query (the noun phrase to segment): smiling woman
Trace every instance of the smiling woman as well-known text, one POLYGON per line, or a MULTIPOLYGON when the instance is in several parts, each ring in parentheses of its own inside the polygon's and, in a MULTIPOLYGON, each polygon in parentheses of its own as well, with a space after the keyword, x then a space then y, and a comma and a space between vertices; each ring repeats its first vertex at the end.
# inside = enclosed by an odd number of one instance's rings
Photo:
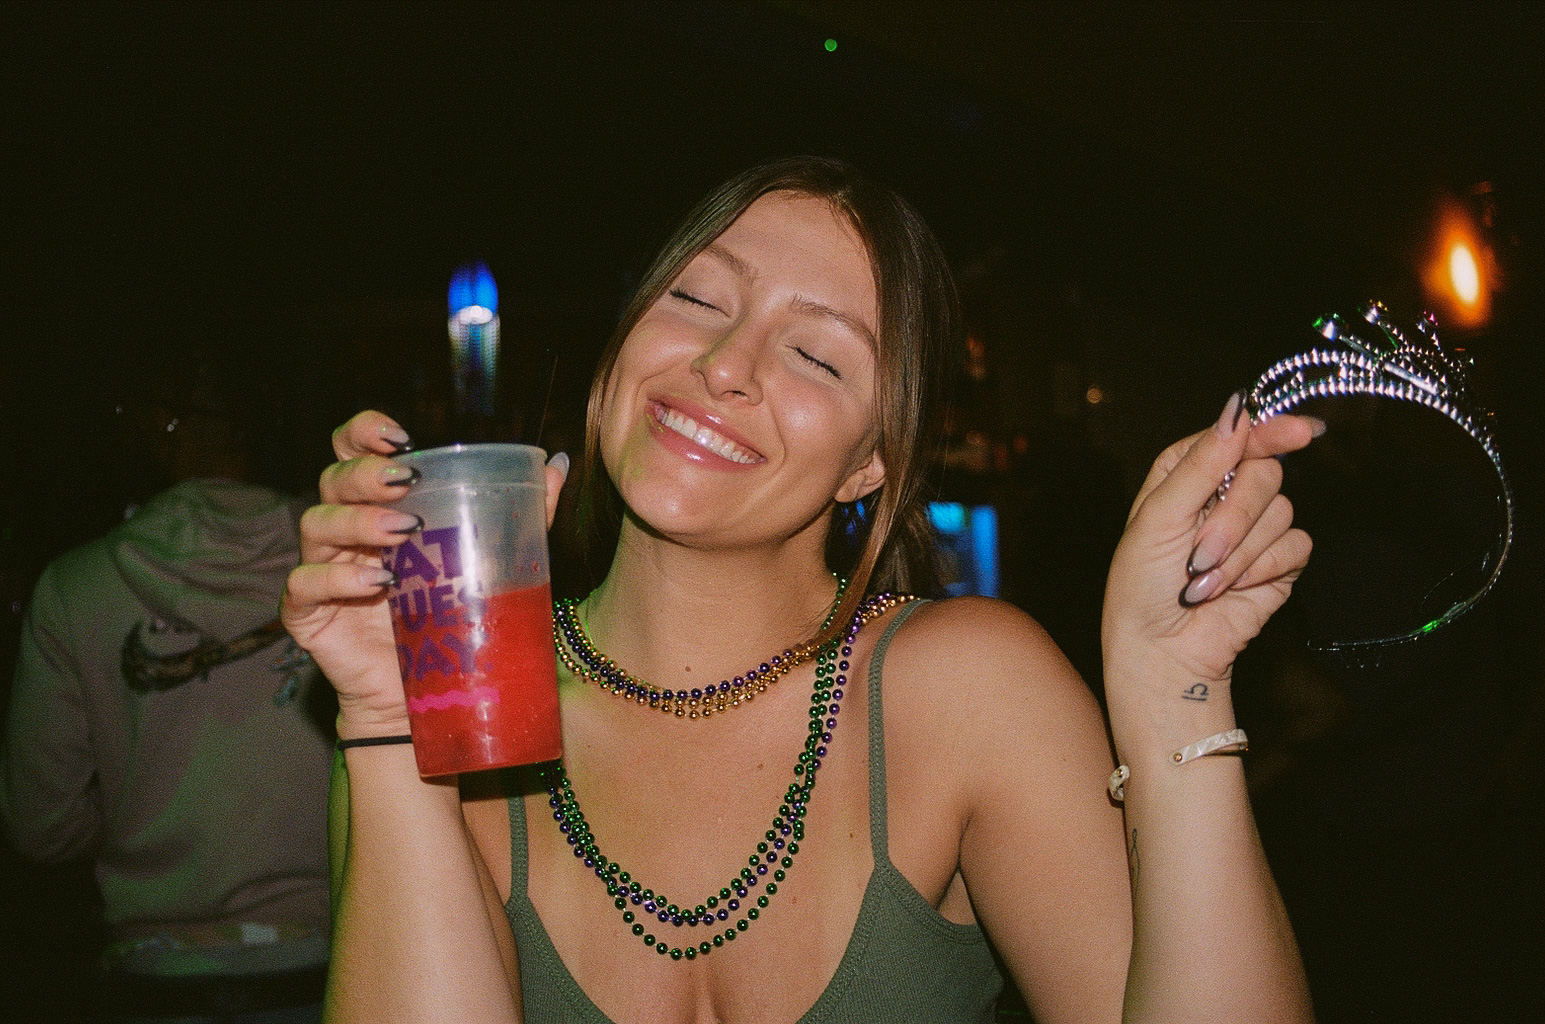
POLYGON ((785 547, 799 541, 817 583, 824 575, 825 513, 832 500, 845 505, 873 493, 885 479, 884 462, 875 445, 875 349, 871 343, 876 312, 874 276, 861 238, 825 201, 782 191, 763 195, 693 260, 627 331, 601 391, 598 438, 608 480, 616 480, 627 515, 621 543, 632 544, 634 524, 682 543, 732 545, 748 552, 760 542, 785 547))
MULTIPOLYGON (((908 203, 837 161, 798 158, 755 168, 728 182, 689 215, 647 272, 600 361, 591 398, 582 516, 600 544, 608 543, 622 510, 602 465, 599 419, 613 367, 630 332, 668 295, 725 318, 732 314, 714 307, 712 287, 749 288, 756 282, 759 268, 735 251, 734 241, 719 238, 761 197, 772 197, 759 223, 773 222, 791 205, 832 237, 836 249, 822 253, 829 267, 840 250, 861 255, 863 269, 840 284, 835 279, 807 295, 797 291, 787 298, 813 339, 802 349, 798 335, 790 341, 796 354, 856 391, 857 381, 845 378, 843 366, 823 359, 816 337, 840 349, 831 327, 864 341, 869 351, 848 353, 872 398, 877 456, 891 485, 865 495, 862 509, 852 504, 831 521, 828 545, 857 583, 841 611, 851 614, 871 575, 876 588, 933 592, 937 587, 934 542, 918 497, 938 433, 943 390, 963 336, 959 308, 948 266, 931 232, 908 203), (841 303, 820 301, 824 291, 840 294, 857 289, 841 303), (854 523, 864 528, 865 539, 856 549, 850 536, 854 523)), ((819 281, 821 274, 811 264, 809 276, 819 281)))
MULTIPOLYGON (((329 978, 330 1018, 568 1021, 990 1021, 1001 982, 989 939, 1040 1022, 1209 1019, 1219 1005, 1241 1020, 1304 1021, 1310 1014, 1295 944, 1256 837, 1237 758, 1208 755, 1240 748, 1229 689, 1233 659, 1284 599, 1308 555, 1308 538, 1292 528, 1275 455, 1306 445, 1316 425, 1290 415, 1252 425, 1235 395, 1215 425, 1170 447, 1145 483, 1111 572, 1104 621, 1106 686, 1124 807, 1105 793, 1113 763, 1105 722, 1089 692, 1038 625, 1005 604, 977 599, 917 601, 933 587, 933 546, 921 493, 960 323, 952 283, 933 237, 905 201, 837 161, 801 158, 750 170, 705 199, 655 261, 602 358, 590 395, 584 501, 613 551, 609 572, 591 595, 555 609, 564 757, 557 763, 454 783, 421 779, 400 739, 407 723, 377 556, 414 528, 389 507, 405 486, 388 457, 409 442, 399 424, 362 412, 334 434, 338 462, 326 471, 283 606, 286 623, 340 692, 339 734, 347 743, 334 775, 335 955, 329 978)), ((568 463, 548 466, 549 517, 568 463)))

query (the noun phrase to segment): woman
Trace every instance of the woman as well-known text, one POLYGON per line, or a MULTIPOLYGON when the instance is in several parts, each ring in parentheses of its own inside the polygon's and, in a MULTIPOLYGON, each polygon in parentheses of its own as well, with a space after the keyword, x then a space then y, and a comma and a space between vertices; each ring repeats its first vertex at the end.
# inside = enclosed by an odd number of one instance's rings
MULTIPOLYGON (((1104 625, 1106 688, 1117 757, 1129 770, 1124 810, 1106 794, 1111 748, 1096 702, 1042 630, 1011 607, 982 599, 859 605, 864 595, 926 579, 927 535, 919 493, 938 384, 959 329, 951 284, 933 238, 906 204, 835 161, 793 160, 753 170, 724 186, 693 213, 647 275, 599 369, 590 404, 588 454, 623 509, 613 562, 602 584, 572 611, 560 668, 564 771, 511 773, 508 799, 479 780, 421 780, 404 745, 350 747, 334 780, 337 915, 328 1011, 334 1020, 721 1021, 989 1020, 997 983, 983 935, 990 936, 1039 1021, 1306 1020, 1311 1015, 1295 944, 1252 825, 1239 758, 1204 756, 1172 764, 1176 750, 1234 728, 1228 683, 1234 657, 1284 599, 1310 548, 1292 522, 1274 455, 1305 445, 1316 425, 1290 416, 1253 426, 1234 395, 1217 424, 1164 452, 1142 490, 1111 570, 1104 625), (812 638, 824 656, 708 716, 665 715, 586 680, 586 659, 612 658, 638 687, 704 689, 812 638), (827 559, 856 530, 860 549, 844 590, 827 559), (612 890, 574 858, 569 838, 614 866, 612 890)), ((339 689, 342 739, 407 732, 378 551, 415 526, 389 504, 407 482, 388 456, 409 442, 397 423, 366 412, 339 429, 319 505, 303 522, 304 552, 284 600, 285 621, 339 689)), ((551 509, 567 465, 558 457, 548 469, 551 509)))

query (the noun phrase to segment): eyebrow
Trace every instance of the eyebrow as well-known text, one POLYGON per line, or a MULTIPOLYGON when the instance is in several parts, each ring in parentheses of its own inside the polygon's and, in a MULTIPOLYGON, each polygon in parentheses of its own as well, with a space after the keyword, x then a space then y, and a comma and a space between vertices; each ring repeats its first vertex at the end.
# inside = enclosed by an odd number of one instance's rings
POLYGON ((705 247, 704 252, 715 257, 723 263, 738 276, 748 281, 754 281, 758 275, 755 268, 750 264, 729 250, 715 242, 705 247))
POLYGON ((865 342, 873 350, 877 350, 877 341, 872 331, 859 320, 837 309, 815 301, 800 298, 795 300, 794 307, 800 313, 831 320, 846 328, 865 342))
MULTIPOLYGON (((867 343, 872 350, 877 349, 877 341, 872 331, 861 321, 833 307, 809 299, 795 298, 794 309, 802 314, 828 319, 849 330, 867 343)), ((756 269, 750 264, 715 241, 704 248, 703 252, 714 257, 727 266, 733 273, 747 281, 754 281, 758 275, 756 269)))

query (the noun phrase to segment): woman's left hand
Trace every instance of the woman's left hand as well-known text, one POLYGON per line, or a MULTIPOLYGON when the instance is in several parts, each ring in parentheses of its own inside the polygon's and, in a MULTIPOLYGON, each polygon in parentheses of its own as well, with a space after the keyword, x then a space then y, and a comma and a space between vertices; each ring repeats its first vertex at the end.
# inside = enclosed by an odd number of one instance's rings
MULTIPOLYGON (((1283 474, 1276 456, 1302 448, 1325 428, 1317 419, 1285 415, 1254 425, 1236 392, 1216 425, 1169 447, 1157 459, 1137 497, 1111 566, 1102 628, 1107 680, 1119 687, 1140 679, 1141 689, 1164 688, 1168 699, 1199 683, 1203 694, 1229 681, 1236 656, 1283 603, 1310 555, 1311 541, 1306 532, 1292 527, 1292 506, 1279 490, 1283 474)), ((1109 693, 1112 700, 1143 697, 1135 693, 1109 693)))

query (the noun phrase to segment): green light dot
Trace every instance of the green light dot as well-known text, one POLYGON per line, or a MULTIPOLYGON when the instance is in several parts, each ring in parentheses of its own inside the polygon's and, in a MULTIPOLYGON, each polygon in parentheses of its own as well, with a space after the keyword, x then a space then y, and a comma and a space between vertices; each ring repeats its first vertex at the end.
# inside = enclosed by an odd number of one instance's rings
POLYGON ((824 47, 827 52, 834 52, 837 48, 838 45, 836 40, 832 38, 825 39, 824 47))

